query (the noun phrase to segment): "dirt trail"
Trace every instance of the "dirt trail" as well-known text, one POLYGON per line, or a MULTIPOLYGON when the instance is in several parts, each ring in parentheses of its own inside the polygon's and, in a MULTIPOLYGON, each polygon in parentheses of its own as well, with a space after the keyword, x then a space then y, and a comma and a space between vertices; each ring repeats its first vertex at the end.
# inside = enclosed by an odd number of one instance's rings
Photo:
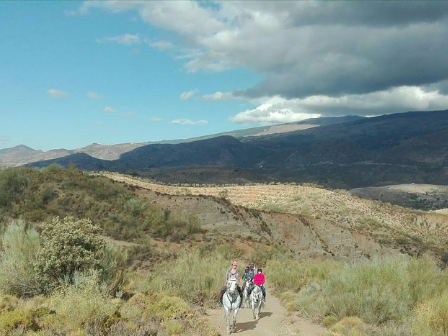
MULTIPOLYGON (((243 308, 239 310, 236 326, 236 330, 231 334, 248 336, 252 335, 257 336, 321 336, 326 330, 326 329, 308 320, 298 317, 296 313, 288 313, 285 308, 281 305, 279 300, 268 293, 267 301, 261 312, 259 321, 253 320, 251 308, 243 308)), ((226 324, 222 308, 209 309, 207 312, 211 326, 217 328, 221 335, 226 335, 226 324)))

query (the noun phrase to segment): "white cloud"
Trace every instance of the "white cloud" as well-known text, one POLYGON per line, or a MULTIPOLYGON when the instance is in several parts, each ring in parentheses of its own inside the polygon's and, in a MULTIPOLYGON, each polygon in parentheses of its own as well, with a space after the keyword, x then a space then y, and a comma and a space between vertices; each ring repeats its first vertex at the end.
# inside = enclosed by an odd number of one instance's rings
POLYGON ((188 119, 176 119, 171 121, 172 124, 185 125, 204 125, 208 124, 208 121, 204 120, 200 120, 195 122, 188 119))
POLYGON ((231 93, 227 93, 217 92, 216 93, 209 95, 202 95, 200 98, 200 100, 209 101, 220 101, 229 100, 234 99, 232 100, 238 99, 242 99, 235 96, 231 93))
POLYGON ((102 97, 99 95, 100 94, 91 91, 87 92, 87 97, 90 99, 99 99, 102 97))
POLYGON ((294 122, 310 118, 315 118, 321 116, 340 116, 353 114, 366 116, 370 116, 409 111, 439 110, 444 109, 448 106, 448 95, 443 95, 436 90, 430 91, 425 91, 418 87, 403 86, 384 91, 380 91, 366 94, 347 95, 339 97, 319 96, 312 96, 301 99, 286 99, 279 96, 268 98, 261 98, 253 101, 259 103, 259 107, 241 112, 229 119, 233 122, 240 124, 270 124, 294 122))
POLYGON ((192 90, 194 91, 185 92, 181 93, 180 98, 182 100, 187 100, 193 97, 193 95, 198 91, 196 90, 192 90))
POLYGON ((96 42, 99 43, 111 42, 115 42, 119 44, 128 45, 138 44, 142 43, 138 35, 124 34, 124 35, 112 37, 106 37, 101 39, 97 39, 96 42))
POLYGON ((121 116, 127 118, 133 117, 134 115, 134 113, 132 112, 124 112, 126 113, 121 113, 121 116))
POLYGON ((155 42, 149 43, 150 46, 159 50, 163 50, 162 51, 174 48, 174 46, 171 42, 165 41, 159 41, 155 42))
POLYGON ((53 89, 49 89, 51 90, 47 90, 47 92, 51 97, 60 99, 68 97, 70 95, 66 92, 65 92, 53 89))
POLYGON ((239 124, 259 124, 263 125, 285 123, 295 122, 311 118, 316 118, 320 116, 319 114, 306 113, 306 111, 294 110, 293 106, 288 106, 288 104, 278 104, 274 105, 267 103, 265 103, 252 110, 247 110, 237 114, 236 116, 230 118, 230 121, 239 124))
POLYGON ((106 107, 103 109, 103 113, 110 114, 116 113, 116 111, 110 107, 106 107))
POLYGON ((154 122, 161 122, 162 120, 163 119, 156 117, 151 118, 151 121, 154 122))

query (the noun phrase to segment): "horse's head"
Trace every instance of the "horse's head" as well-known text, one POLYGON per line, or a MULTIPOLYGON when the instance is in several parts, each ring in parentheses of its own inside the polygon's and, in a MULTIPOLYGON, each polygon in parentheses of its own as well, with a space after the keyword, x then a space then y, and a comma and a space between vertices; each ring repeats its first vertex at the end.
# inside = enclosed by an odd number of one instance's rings
POLYGON ((228 279, 227 284, 227 289, 231 292, 235 292, 233 291, 237 290, 237 281, 236 277, 232 276, 228 279))

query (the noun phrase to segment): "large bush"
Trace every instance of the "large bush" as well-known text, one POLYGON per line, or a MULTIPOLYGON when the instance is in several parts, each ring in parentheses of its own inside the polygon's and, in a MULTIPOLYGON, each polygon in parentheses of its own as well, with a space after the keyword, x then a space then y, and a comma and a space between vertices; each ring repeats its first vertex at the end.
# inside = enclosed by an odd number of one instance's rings
POLYGON ((73 283, 76 274, 96 271, 100 282, 107 286, 110 292, 117 292, 125 281, 126 256, 120 251, 106 245, 105 241, 97 235, 99 229, 88 220, 83 219, 79 220, 66 216, 62 221, 57 217, 49 222, 42 224, 43 232, 39 235, 34 228, 26 226, 24 222, 13 222, 7 228, 3 236, 0 264, 0 288, 4 293, 22 296, 33 296, 39 294, 48 294, 60 286, 73 283))

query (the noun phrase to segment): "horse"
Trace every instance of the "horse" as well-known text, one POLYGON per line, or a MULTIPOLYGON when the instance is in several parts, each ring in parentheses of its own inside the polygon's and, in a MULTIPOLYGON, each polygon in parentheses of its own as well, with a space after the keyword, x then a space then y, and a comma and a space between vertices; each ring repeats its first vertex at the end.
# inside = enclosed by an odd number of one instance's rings
POLYGON ((255 285, 251 293, 250 298, 251 305, 253 317, 254 320, 258 320, 260 318, 259 316, 261 309, 263 305, 263 294, 262 290, 260 286, 255 285))
POLYGON ((250 291, 252 290, 253 284, 253 280, 251 279, 249 279, 245 281, 245 284, 243 292, 243 301, 245 309, 250 307, 250 291))
POLYGON ((237 319, 237 317, 241 301, 241 297, 239 291, 238 292, 237 279, 231 276, 227 282, 227 287, 222 299, 223 307, 227 325, 227 334, 231 334, 232 331, 234 331, 237 319), (230 314, 233 309, 233 323, 231 326, 230 319, 230 314))

